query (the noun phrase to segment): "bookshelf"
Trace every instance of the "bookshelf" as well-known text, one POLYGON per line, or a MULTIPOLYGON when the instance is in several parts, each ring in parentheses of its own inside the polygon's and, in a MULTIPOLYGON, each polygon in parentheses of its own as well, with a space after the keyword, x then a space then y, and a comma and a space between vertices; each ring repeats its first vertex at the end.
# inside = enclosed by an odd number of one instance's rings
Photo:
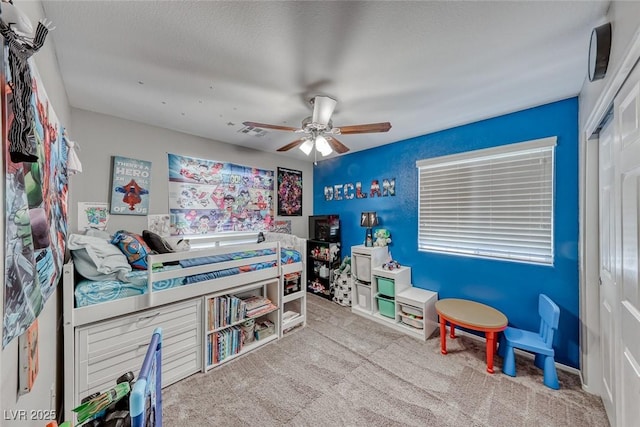
POLYGON ((283 275, 283 293, 282 298, 283 306, 282 311, 281 336, 301 325, 305 325, 306 321, 306 289, 304 285, 305 279, 305 271, 298 271, 283 275))
POLYGON ((205 296, 204 300, 206 315, 204 319, 205 324, 204 353, 204 370, 207 371, 260 347, 279 338, 280 325, 281 321, 280 310, 282 303, 279 280, 272 280, 234 288, 205 296))

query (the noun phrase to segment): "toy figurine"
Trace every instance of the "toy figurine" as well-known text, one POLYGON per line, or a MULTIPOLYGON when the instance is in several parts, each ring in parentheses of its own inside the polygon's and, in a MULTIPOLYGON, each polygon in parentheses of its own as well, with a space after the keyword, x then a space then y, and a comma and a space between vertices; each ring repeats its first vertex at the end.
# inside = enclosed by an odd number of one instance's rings
POLYGON ((381 229, 376 230, 375 235, 376 240, 373 244, 373 246, 377 246, 382 247, 387 246, 391 243, 390 232, 386 229, 381 228, 381 229))

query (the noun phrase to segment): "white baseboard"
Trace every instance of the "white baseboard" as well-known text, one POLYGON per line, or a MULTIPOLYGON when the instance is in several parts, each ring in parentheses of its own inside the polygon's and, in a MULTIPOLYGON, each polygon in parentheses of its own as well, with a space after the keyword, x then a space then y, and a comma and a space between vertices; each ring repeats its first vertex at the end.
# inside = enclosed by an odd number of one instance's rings
MULTIPOLYGON (((473 339, 480 342, 485 343, 486 341, 484 337, 476 335, 460 329, 456 328, 456 334, 465 336, 473 339)), ((581 377, 581 373, 578 369, 556 362, 555 363, 557 369, 577 375, 581 377)), ((536 355, 519 349, 514 349, 516 354, 528 358, 533 361, 536 355)))

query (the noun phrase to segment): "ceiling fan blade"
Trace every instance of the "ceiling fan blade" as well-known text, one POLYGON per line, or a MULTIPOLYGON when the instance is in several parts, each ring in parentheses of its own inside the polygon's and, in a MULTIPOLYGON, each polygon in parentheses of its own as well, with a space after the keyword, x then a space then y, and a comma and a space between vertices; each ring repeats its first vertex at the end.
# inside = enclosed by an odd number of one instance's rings
POLYGON ((337 101, 331 98, 324 96, 316 96, 314 100, 314 106, 313 110, 312 119, 313 123, 318 123, 324 125, 328 125, 337 103, 337 101))
POLYGON ((306 139, 307 138, 300 138, 284 146, 277 149, 278 152, 283 152, 297 147, 303 143, 306 139))
POLYGON ((345 135, 346 134, 376 133, 381 132, 385 132, 389 131, 392 126, 389 122, 383 122, 379 123, 365 124, 357 125, 343 126, 339 127, 339 134, 345 135))
POLYGON ((330 146, 334 149, 333 150, 340 154, 341 154, 345 153, 349 151, 349 148, 347 147, 335 138, 335 137, 327 135, 325 137, 330 146))
POLYGON ((286 131, 292 131, 294 132, 300 130, 297 128, 286 126, 267 124, 252 122, 246 121, 248 122, 243 122, 243 126, 248 126, 267 129, 272 129, 286 131))

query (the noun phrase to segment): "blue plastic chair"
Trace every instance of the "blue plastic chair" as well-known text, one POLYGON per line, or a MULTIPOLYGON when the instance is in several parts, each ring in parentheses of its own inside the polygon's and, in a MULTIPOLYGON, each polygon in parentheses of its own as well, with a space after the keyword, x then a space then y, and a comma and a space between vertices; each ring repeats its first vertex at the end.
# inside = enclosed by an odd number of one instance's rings
POLYGON ((508 327, 504 330, 500 345, 499 353, 503 358, 503 365, 502 372, 515 378, 516 374, 514 348, 536 353, 534 365, 543 370, 543 383, 553 389, 559 389, 559 383, 555 364, 553 344, 554 333, 558 329, 560 309, 547 295, 540 294, 538 310, 541 319, 539 333, 508 327))

